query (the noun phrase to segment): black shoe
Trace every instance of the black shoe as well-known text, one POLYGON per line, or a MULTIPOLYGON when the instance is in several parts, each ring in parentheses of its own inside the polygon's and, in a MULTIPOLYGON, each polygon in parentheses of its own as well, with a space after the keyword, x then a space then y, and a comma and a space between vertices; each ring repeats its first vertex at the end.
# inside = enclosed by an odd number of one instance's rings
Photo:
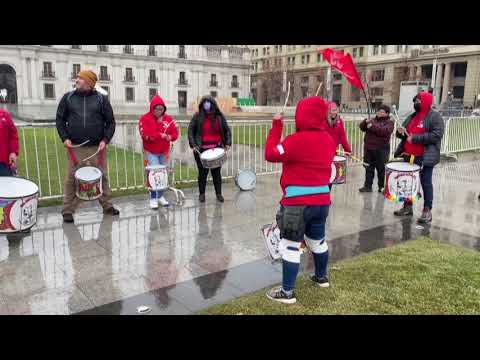
POLYGON ((425 207, 420 218, 417 221, 417 223, 422 224, 426 224, 431 222, 432 221, 432 217, 431 210, 427 207, 425 207))
POLYGON ((217 194, 216 196, 218 201, 222 203, 224 202, 224 198, 221 194, 217 194))
POLYGON ((384 187, 379 187, 378 192, 379 193, 383 193, 384 191, 384 187))
POLYGON ((394 211, 394 215, 397 216, 412 216, 413 214, 413 209, 412 205, 405 205, 399 210, 394 211))
POLYGON ((117 208, 111 207, 107 209, 104 209, 103 213, 106 214, 114 216, 116 216, 120 214, 119 210, 115 209, 117 208))
POLYGON ((63 221, 66 223, 73 223, 74 221, 73 215, 68 213, 64 213, 66 214, 63 214, 63 221))
POLYGON ((327 277, 320 277, 322 278, 315 276, 317 275, 312 275, 310 278, 310 280, 317 284, 319 286, 323 288, 325 288, 329 287, 329 281, 327 277))
POLYGON ((199 201, 200 203, 204 203, 205 201, 205 194, 200 194, 199 197, 199 201))
POLYGON ((365 187, 360 188, 359 191, 360 192, 364 193, 368 192, 372 192, 372 188, 364 186, 365 187))
POLYGON ((280 287, 276 287, 269 290, 266 294, 267 298, 274 301, 280 302, 286 304, 292 304, 296 303, 296 299, 295 294, 293 291, 291 295, 287 295, 283 290, 281 286, 280 287))

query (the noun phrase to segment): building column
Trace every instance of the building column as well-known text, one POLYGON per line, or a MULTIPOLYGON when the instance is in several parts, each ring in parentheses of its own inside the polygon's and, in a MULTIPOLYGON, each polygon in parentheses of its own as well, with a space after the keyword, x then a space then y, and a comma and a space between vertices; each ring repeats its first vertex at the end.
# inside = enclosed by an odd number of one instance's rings
POLYGON ((435 104, 439 104, 440 102, 440 96, 442 84, 443 69, 443 65, 442 63, 438 63, 437 66, 437 70, 435 86, 434 92, 435 96, 435 104))
POLYGON ((415 78, 415 66, 411 66, 410 68, 409 66, 409 80, 414 80, 415 78))
POLYGON ((416 73, 415 80, 417 80, 417 81, 421 79, 422 72, 422 68, 421 65, 418 65, 416 69, 416 73))
POLYGON ((41 95, 40 97, 39 93, 38 89, 41 88, 41 82, 39 77, 37 74, 37 62, 36 58, 31 58, 30 64, 31 66, 32 86, 32 102, 38 104, 40 101, 41 95))
POLYGON ((443 104, 445 103, 448 97, 448 93, 450 85, 450 79, 451 63, 446 63, 445 65, 445 69, 443 85, 441 101, 442 105, 443 104))

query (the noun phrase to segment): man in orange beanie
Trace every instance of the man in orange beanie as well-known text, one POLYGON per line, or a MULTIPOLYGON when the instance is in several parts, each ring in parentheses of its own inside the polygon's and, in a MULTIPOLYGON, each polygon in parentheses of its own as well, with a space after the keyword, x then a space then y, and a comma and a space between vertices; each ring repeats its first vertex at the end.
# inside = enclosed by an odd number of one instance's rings
POLYGON ((90 163, 102 171, 102 183, 103 195, 99 198, 104 214, 118 215, 119 211, 114 208, 110 200, 110 190, 106 173, 108 168, 106 162, 106 146, 111 140, 115 132, 115 121, 112 108, 107 96, 103 95, 95 89, 97 78, 96 74, 90 70, 82 70, 77 76, 75 90, 65 94, 61 100, 57 109, 56 122, 57 130, 67 150, 67 157, 69 158, 68 167, 64 190, 64 204, 62 212, 64 222, 70 223, 74 221, 73 215, 79 203, 79 199, 75 196, 75 181, 74 172, 79 167, 88 165, 80 161, 96 153, 96 155, 89 159, 90 163))

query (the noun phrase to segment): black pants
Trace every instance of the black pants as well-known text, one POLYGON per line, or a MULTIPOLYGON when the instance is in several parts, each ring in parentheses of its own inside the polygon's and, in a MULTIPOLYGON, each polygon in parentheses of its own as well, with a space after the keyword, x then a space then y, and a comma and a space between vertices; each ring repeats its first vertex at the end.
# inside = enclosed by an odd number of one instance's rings
POLYGON ((374 178, 375 174, 375 169, 377 170, 378 184, 379 189, 384 188, 385 174, 385 164, 387 163, 389 156, 389 149, 388 149, 365 150, 364 161, 364 166, 366 170, 366 175, 365 182, 364 186, 368 188, 372 188, 374 178))
POLYGON ((11 170, 9 166, 6 166, 8 165, 4 163, 0 163, 0 176, 11 176, 13 175, 11 170))
POLYGON ((198 185, 200 194, 205 194, 209 169, 211 172, 214 186, 216 194, 218 195, 222 194, 222 186, 221 171, 221 167, 213 169, 204 168, 201 162, 199 154, 196 152, 194 152, 194 155, 198 170, 198 185))

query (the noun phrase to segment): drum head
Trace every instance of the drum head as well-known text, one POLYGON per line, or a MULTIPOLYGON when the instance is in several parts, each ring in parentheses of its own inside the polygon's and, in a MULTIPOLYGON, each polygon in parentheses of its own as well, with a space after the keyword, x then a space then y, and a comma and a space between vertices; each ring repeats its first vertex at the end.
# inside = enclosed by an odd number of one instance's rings
POLYGON ((334 158, 334 162, 340 162, 348 160, 345 158, 347 157, 341 156, 340 156, 336 155, 334 158))
POLYGON ((246 191, 254 189, 256 185, 256 174, 251 170, 246 169, 240 171, 237 176, 236 179, 237 186, 242 190, 246 191))
POLYGON ((80 180, 89 182, 96 181, 102 177, 102 173, 101 170, 95 167, 87 166, 86 166, 79 169, 75 172, 75 178, 76 178, 80 180))
POLYGON ((147 167, 146 165, 146 170, 154 170, 164 169, 168 168, 164 165, 148 165, 147 167))
POLYGON ((26 179, 17 177, 0 177, 0 198, 8 199, 25 197, 37 194, 39 190, 38 186, 34 183, 26 179))
POLYGON ((391 162, 386 164, 386 167, 391 170, 405 172, 410 172, 419 171, 421 167, 415 164, 410 164, 406 162, 391 162))
POLYGON ((210 149, 205 151, 201 154, 200 158, 206 160, 215 160, 220 158, 225 154, 225 150, 222 148, 213 148, 215 149, 210 149))

